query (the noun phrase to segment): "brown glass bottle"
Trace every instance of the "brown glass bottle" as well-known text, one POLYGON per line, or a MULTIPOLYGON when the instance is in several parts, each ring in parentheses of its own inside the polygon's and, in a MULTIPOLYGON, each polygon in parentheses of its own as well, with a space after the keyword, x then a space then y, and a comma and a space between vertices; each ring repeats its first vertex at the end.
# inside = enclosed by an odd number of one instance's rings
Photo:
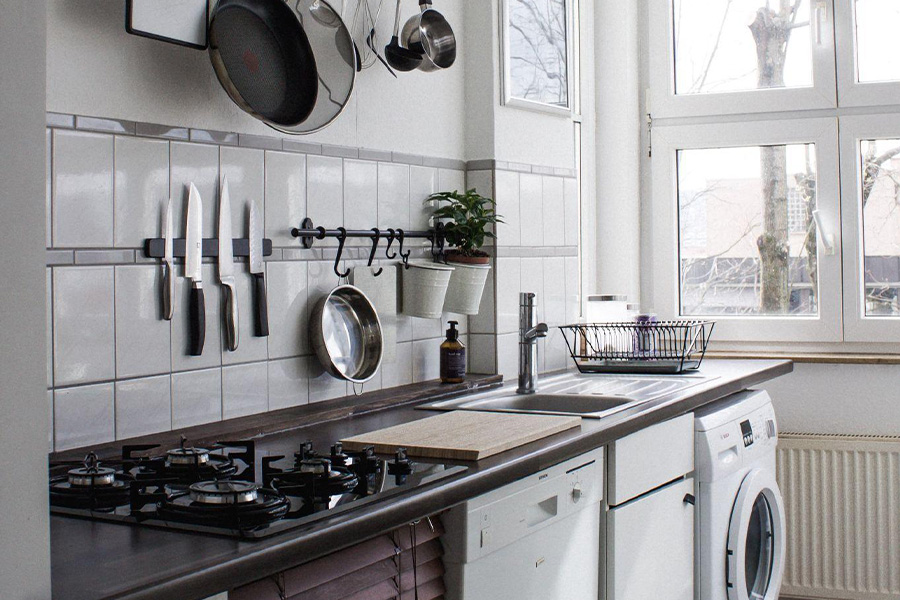
POLYGON ((466 350, 463 344, 459 340, 459 333, 456 327, 458 323, 457 321, 449 321, 450 328, 446 332, 447 337, 440 347, 440 376, 442 383, 461 383, 465 380, 466 366, 466 350))

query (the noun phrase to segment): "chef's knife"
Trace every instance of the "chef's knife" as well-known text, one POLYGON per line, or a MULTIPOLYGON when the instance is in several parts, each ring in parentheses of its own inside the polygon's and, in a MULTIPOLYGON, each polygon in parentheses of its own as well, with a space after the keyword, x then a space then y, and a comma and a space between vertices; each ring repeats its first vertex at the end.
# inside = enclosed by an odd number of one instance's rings
POLYGON ((225 296, 225 305, 224 314, 226 347, 231 351, 236 351, 238 347, 238 308, 235 285, 231 211, 227 180, 224 176, 221 185, 219 208, 218 241, 218 272, 225 296))
POLYGON ((163 316, 165 320, 172 320, 174 312, 175 285, 174 266, 173 243, 173 215, 172 200, 170 196, 166 209, 164 229, 163 235, 164 239, 163 276, 162 298, 163 308, 163 316))
POLYGON ((185 276, 191 279, 191 286, 189 312, 190 334, 190 355, 197 356, 202 354, 205 338, 205 305, 201 271, 202 255, 202 201, 196 188, 192 182, 190 186, 188 206, 185 264, 185 276))
POLYGON ((254 279, 254 285, 256 297, 256 336, 264 337, 269 335, 267 308, 266 286, 263 262, 263 224, 255 202, 251 200, 250 213, 249 254, 249 260, 250 272, 254 279))

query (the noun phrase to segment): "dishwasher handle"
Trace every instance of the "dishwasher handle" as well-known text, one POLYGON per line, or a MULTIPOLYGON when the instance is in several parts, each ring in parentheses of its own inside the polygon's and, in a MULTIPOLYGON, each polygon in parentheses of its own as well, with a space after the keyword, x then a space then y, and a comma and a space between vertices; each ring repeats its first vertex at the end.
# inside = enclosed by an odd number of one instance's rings
POLYGON ((560 500, 559 494, 554 495, 539 502, 531 504, 526 508, 526 515, 525 520, 529 528, 539 525, 555 517, 559 514, 560 500))

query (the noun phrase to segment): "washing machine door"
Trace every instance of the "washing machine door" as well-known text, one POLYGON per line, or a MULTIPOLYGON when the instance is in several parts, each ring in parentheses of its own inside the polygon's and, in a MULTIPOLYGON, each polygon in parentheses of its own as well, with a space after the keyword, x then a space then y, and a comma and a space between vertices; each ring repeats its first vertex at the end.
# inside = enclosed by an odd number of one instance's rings
POLYGON ((727 545, 727 568, 726 577, 728 600, 776 600, 781 587, 784 563, 785 535, 785 525, 783 501, 773 473, 766 469, 754 469, 746 475, 740 487, 731 516, 727 545))

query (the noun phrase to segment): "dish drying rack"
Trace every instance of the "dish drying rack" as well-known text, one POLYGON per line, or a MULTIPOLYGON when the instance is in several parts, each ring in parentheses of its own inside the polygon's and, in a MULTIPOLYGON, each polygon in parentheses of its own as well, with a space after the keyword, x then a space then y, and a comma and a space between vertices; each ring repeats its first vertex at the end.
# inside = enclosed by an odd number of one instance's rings
POLYGON ((581 373, 675 374, 698 369, 704 357, 715 323, 711 321, 661 321, 648 323, 631 322, 578 324, 560 326, 573 361, 581 373))

